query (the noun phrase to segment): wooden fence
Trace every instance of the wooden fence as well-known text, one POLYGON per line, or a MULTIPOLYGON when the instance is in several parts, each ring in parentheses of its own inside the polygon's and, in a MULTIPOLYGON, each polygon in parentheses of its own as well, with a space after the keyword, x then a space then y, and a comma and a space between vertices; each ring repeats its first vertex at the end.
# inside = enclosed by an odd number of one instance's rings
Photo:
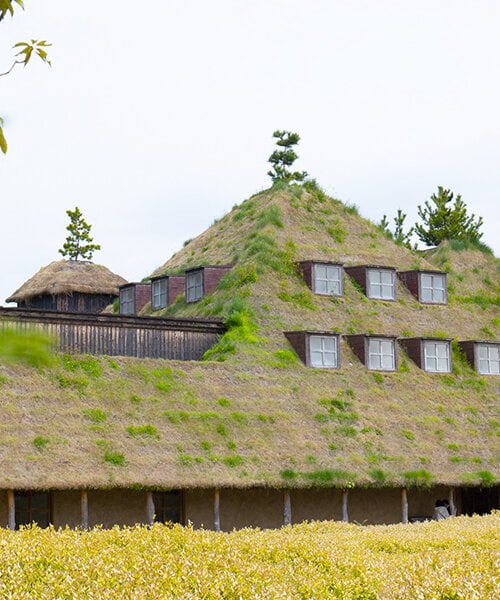
POLYGON ((24 328, 34 327, 39 328, 57 340, 58 350, 70 353, 93 354, 97 355, 145 357, 181 360, 200 360, 205 352, 212 347, 220 335, 226 331, 221 321, 215 320, 121 315, 115 314, 66 313, 62 312, 0 307, 0 327, 7 325, 24 328))

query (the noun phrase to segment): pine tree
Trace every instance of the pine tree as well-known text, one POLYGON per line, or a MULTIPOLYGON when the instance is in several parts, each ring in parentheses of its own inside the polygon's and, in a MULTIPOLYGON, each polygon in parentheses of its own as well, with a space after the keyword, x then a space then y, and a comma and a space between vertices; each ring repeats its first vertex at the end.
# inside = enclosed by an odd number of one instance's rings
POLYGON ((62 249, 59 249, 59 253, 71 260, 76 260, 80 257, 85 260, 91 260, 93 254, 95 250, 100 250, 100 245, 92 244, 93 240, 90 236, 91 225, 87 224, 83 218, 84 217, 77 206, 74 211, 69 210, 65 211, 70 218, 70 223, 66 228, 70 233, 66 239, 62 249))
POLYGON ((411 227, 406 233, 404 230, 404 222, 407 216, 400 208, 398 208, 397 215, 393 218, 395 226, 394 232, 391 232, 389 228, 389 222, 386 215, 384 214, 382 219, 378 226, 381 231, 389 238, 394 240, 397 244, 406 246, 411 249, 411 244, 410 239, 415 227, 411 227))
POLYGON ((288 169, 298 157, 292 146, 299 144, 300 138, 299 134, 286 131, 277 130, 273 133, 273 137, 278 139, 276 143, 282 150, 275 150, 271 155, 268 160, 273 166, 273 170, 268 171, 268 175, 272 178, 273 183, 277 181, 284 181, 287 183, 294 181, 302 182, 308 174, 304 171, 300 172, 297 171, 293 172, 289 171, 288 169))
POLYGON ((466 240, 477 243, 483 235, 479 230, 484 221, 481 216, 475 222, 475 215, 468 216, 466 205, 458 194, 453 205, 449 204, 453 201, 453 193, 439 185, 437 195, 433 194, 430 199, 434 203, 434 207, 426 200, 424 207, 418 206, 418 215, 424 223, 415 225, 415 231, 420 240, 428 246, 438 245, 443 240, 466 240))

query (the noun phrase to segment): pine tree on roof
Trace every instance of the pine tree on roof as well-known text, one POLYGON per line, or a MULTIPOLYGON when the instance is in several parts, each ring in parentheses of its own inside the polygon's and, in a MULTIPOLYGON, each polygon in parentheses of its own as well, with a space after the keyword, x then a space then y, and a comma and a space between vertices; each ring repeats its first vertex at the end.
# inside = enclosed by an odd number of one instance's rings
POLYGON ((91 226, 85 221, 81 212, 77 206, 74 211, 66 210, 67 214, 70 218, 70 222, 66 229, 70 232, 64 244, 62 249, 59 249, 59 253, 71 260, 76 260, 80 257, 85 260, 91 260, 94 251, 101 249, 100 245, 92 243, 93 239, 90 235, 91 226))

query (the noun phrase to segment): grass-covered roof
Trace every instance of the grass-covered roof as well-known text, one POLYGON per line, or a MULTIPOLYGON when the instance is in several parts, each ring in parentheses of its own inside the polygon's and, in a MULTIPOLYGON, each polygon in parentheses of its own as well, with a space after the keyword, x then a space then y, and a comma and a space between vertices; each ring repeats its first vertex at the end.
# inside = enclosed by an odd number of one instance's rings
POLYGON ((187 306, 183 297, 159 315, 223 317, 230 329, 200 363, 99 357, 64 357, 43 370, 11 363, 0 365, 0 487, 148 486, 153 487, 242 486, 389 485, 442 483, 457 484, 490 484, 498 478, 500 377, 480 377, 470 368, 454 343, 454 371, 446 376, 423 372, 400 351, 398 371, 391 373, 369 372, 342 341, 340 370, 329 371, 307 368, 297 357, 282 332, 297 330, 335 330, 345 333, 375 333, 408 336, 433 336, 463 339, 500 339, 499 290, 499 262, 493 255, 447 242, 425 256, 396 244, 352 208, 326 196, 315 185, 275 187, 245 201, 177 253, 153 274, 173 273, 202 264, 235 264, 214 293, 195 304, 187 306), (442 269, 448 271, 449 305, 424 307, 399 282, 397 302, 370 301, 347 276, 344 299, 315 296, 304 284, 295 267, 295 262, 308 259, 331 260, 351 265, 376 264, 405 269, 442 269))
POLYGON ((118 287, 128 282, 124 278, 111 272, 107 267, 87 261, 65 260, 54 261, 42 268, 10 296, 6 302, 21 302, 28 301, 32 298, 43 295, 56 295, 76 293, 114 295, 118 296, 118 287))

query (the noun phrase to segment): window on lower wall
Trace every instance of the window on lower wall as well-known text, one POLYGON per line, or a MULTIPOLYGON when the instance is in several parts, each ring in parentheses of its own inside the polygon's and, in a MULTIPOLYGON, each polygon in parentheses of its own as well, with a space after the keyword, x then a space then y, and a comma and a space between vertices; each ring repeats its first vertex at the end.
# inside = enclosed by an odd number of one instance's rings
POLYGON ((16 491, 14 496, 15 508, 15 517, 16 529, 23 525, 28 525, 35 522, 39 527, 48 527, 51 522, 51 496, 50 492, 32 491, 16 491))
POLYGON ((314 281, 313 288, 315 293, 325 295, 331 295, 342 296, 342 270, 341 266, 321 264, 314 264, 314 281))
POLYGON ((500 345, 486 344, 477 344, 478 372, 482 374, 500 374, 500 345))
POLYGON ((338 368, 338 341, 336 336, 309 335, 310 363, 312 367, 327 368, 338 368))
POLYGON ((195 302, 199 300, 203 297, 203 275, 202 271, 194 271, 186 274, 186 302, 195 302))
POLYGON ((368 287, 367 294, 369 298, 378 299, 395 300, 395 286, 394 271, 385 269, 368 269, 368 287))
POLYGON ((430 303, 438 303, 442 304, 447 302, 446 293, 446 276, 438 274, 422 273, 420 275, 420 293, 421 297, 420 298, 421 302, 430 303))
POLYGON ((368 338, 368 368, 374 370, 395 370, 395 344, 394 340, 379 339, 373 338, 368 338))
POLYGON ((424 341, 424 370, 430 372, 447 373, 451 371, 450 350, 450 344, 445 341, 441 342, 437 341, 424 341))
POLYGON ((120 314, 134 314, 135 310, 134 309, 134 287, 129 287, 120 290, 120 314))
POLYGON ((171 491, 157 492, 153 492, 153 499, 155 510, 155 522, 166 523, 182 523, 182 496, 180 490, 169 490, 171 491))
POLYGON ((167 291, 168 281, 165 277, 165 279, 160 279, 152 281, 152 308, 155 310, 166 307, 167 305, 167 291))

